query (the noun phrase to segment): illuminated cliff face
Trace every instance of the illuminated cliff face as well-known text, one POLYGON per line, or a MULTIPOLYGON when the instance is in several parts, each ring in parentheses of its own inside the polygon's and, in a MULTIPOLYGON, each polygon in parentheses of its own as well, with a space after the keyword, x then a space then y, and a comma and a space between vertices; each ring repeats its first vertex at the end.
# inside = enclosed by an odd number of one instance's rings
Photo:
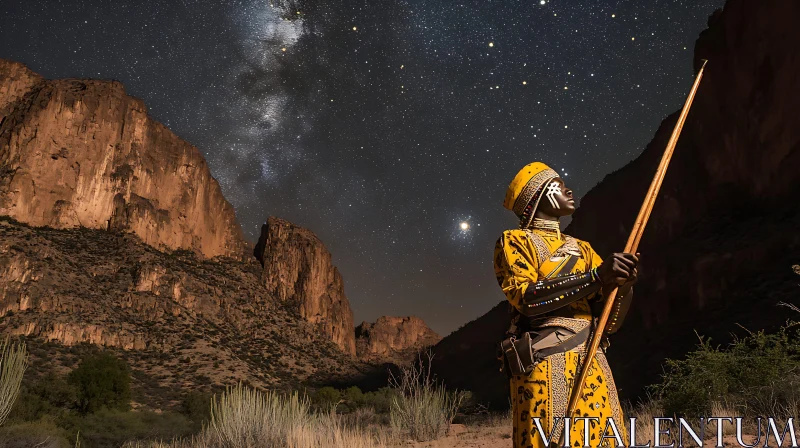
POLYGON ((310 231, 284 220, 272 217, 262 227, 262 232, 254 254, 263 264, 262 281, 268 292, 281 301, 294 303, 301 316, 318 327, 347 354, 356 355, 352 310, 345 295, 343 280, 337 268, 332 264, 331 255, 321 241, 310 231))
MULTIPOLYGON (((160 250, 187 249, 207 258, 219 256, 252 258, 244 252, 245 244, 231 205, 227 202, 200 152, 148 116, 143 102, 127 95, 119 82, 87 80, 45 80, 18 63, 0 60, 0 197, 0 213, 28 225, 68 229, 86 228, 134 233, 146 244, 160 250)), ((356 355, 352 312, 343 291, 343 282, 322 242, 309 231, 282 221, 274 229, 259 290, 285 301, 297 301, 299 314, 329 336, 345 353, 356 355)), ((132 336, 130 341, 86 325, 77 330, 66 323, 47 330, 49 338, 69 344, 80 341, 138 349, 148 344, 132 336)), ((159 288, 162 281, 175 273, 156 265, 137 274, 135 290, 159 288)), ((25 260, 9 260, 9 271, 3 279, 5 285, 25 284, 32 279, 25 260)), ((197 300, 185 292, 180 282, 169 281, 171 297, 191 310, 197 300)), ((7 309, 23 309, 28 298, 7 309)))
POLYGON ((0 59, 0 213, 30 225, 63 228, 80 227, 121 230, 135 233, 147 244, 163 249, 190 249, 206 257, 223 256, 241 257, 243 248, 243 239, 231 205, 227 202, 199 151, 148 116, 143 102, 127 95, 119 82, 88 80, 45 80, 18 63, 0 59))
POLYGON ((362 322, 356 329, 356 344, 358 357, 362 360, 375 363, 393 363, 397 365, 407 364, 415 360, 418 352, 439 342, 442 338, 428 327, 423 320, 415 316, 400 317, 386 316, 381 316, 374 323, 362 322))

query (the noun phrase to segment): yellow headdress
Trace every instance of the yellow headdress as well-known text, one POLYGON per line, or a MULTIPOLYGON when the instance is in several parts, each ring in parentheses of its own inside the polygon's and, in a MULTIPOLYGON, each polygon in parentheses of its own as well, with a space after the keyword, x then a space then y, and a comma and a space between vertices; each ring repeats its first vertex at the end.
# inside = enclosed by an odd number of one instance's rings
POLYGON ((504 207, 514 212, 521 220, 520 224, 522 228, 527 228, 532 220, 535 211, 544 190, 544 186, 560 175, 542 162, 534 162, 527 165, 520 170, 509 185, 504 202, 504 207))

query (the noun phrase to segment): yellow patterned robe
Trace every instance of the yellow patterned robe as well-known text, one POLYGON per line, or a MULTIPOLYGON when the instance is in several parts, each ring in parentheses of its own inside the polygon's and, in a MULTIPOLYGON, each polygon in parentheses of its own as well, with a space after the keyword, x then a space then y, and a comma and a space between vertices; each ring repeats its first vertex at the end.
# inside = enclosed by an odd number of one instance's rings
MULTIPOLYGON (((544 278, 558 267, 564 251, 581 254, 570 273, 584 272, 600 265, 602 261, 588 243, 550 231, 537 229, 531 230, 506 230, 496 243, 494 258, 495 270, 498 281, 511 304, 518 310, 528 285, 544 278), (528 232, 534 233, 542 238, 531 236, 528 232), (551 253, 557 256, 547 258, 551 253)), ((563 418, 576 372, 585 357, 587 342, 568 352, 552 355, 537 364, 530 374, 513 376, 510 381, 513 422, 513 444, 514 448, 547 447, 536 428, 533 417, 539 417, 545 434, 550 434, 555 416, 563 418)), ((590 446, 618 446, 609 427, 608 438, 601 440, 608 416, 612 416, 623 442, 627 441, 625 425, 612 375, 603 350, 599 350, 591 365, 582 396, 578 403, 574 417, 581 416, 598 417, 600 422, 590 421, 590 446)), ((592 317, 589 302, 595 297, 588 297, 536 319, 540 326, 562 326, 577 331, 590 324, 592 317)), ((583 446, 585 429, 582 419, 571 424, 570 441, 573 447, 583 446)), ((559 420, 552 440, 557 441, 559 432, 563 432, 563 420, 559 420)))

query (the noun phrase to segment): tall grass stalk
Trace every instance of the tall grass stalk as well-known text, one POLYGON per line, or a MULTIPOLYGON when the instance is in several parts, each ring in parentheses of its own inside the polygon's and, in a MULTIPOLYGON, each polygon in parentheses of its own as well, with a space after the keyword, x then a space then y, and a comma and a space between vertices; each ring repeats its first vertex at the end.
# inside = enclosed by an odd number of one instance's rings
POLYGON ((7 336, 4 341, 0 344, 0 426, 4 423, 19 393, 22 379, 28 364, 28 357, 26 347, 24 343, 10 343, 9 339, 7 336))
POLYGON ((296 392, 288 396, 282 396, 273 391, 262 392, 239 385, 230 388, 217 399, 212 400, 211 407, 210 432, 218 438, 222 446, 233 448, 244 448, 260 446, 283 446, 296 427, 309 426, 311 419, 309 401, 300 398, 296 392))
POLYGON ((437 439, 446 435, 461 405, 468 395, 463 391, 448 392, 444 386, 436 384, 431 371, 431 361, 433 356, 429 351, 425 363, 420 355, 417 363, 401 368, 398 375, 392 375, 390 380, 391 386, 400 391, 399 395, 394 398, 390 410, 390 423, 394 434, 398 436, 407 436, 416 441, 428 441, 437 439))
POLYGON ((307 399, 299 397, 296 391, 286 397, 275 392, 261 392, 240 385, 230 388, 217 399, 212 400, 210 423, 196 444, 211 447, 240 448, 272 447, 279 448, 315 448, 319 447, 342 448, 380 448, 385 446, 385 441, 379 440, 359 428, 350 428, 345 426, 338 415, 332 409, 327 412, 313 413, 307 399))

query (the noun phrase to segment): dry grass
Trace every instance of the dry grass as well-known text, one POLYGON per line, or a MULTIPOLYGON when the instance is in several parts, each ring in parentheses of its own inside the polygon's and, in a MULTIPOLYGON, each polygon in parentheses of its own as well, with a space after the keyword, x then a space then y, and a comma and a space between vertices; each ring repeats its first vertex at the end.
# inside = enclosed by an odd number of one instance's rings
POLYGON ((426 363, 420 355, 417 362, 401 368, 398 376, 391 376, 390 385, 400 391, 400 395, 394 398, 390 410, 390 422, 394 436, 400 438, 408 437, 415 441, 426 441, 438 439, 446 435, 461 405, 468 396, 464 391, 447 391, 444 386, 436 384, 431 371, 432 352, 428 351, 426 363))
POLYGON ((211 402, 212 413, 209 425, 197 436, 189 440, 134 442, 127 444, 126 448, 314 448, 322 447, 337 448, 385 448, 389 442, 386 437, 371 433, 361 427, 346 425, 342 418, 332 411, 316 413, 311 411, 310 403, 296 393, 286 396, 271 391, 263 392, 240 385, 230 388, 211 402))
MULTIPOLYGON (((643 444, 652 443, 655 428, 654 417, 664 417, 663 411, 658 402, 650 398, 638 403, 635 407, 624 413, 630 417, 636 418, 636 428, 635 438, 636 444, 643 444)), ((668 445, 674 441, 672 431, 668 436, 664 434, 661 438, 661 445, 668 445)), ((631 431, 630 420, 626 417, 625 421, 628 437, 630 437, 631 431)))

